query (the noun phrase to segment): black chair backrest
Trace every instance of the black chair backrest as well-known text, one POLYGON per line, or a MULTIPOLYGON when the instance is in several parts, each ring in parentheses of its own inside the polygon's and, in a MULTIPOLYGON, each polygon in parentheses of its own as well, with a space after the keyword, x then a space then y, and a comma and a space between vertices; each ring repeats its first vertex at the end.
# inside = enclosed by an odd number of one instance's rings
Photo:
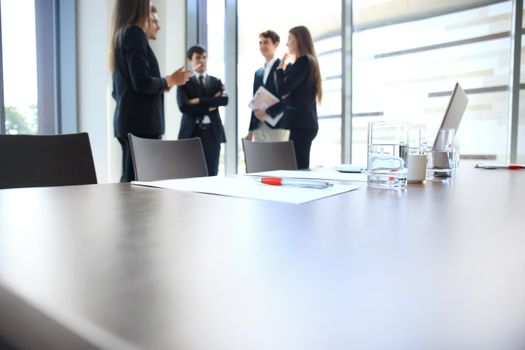
POLYGON ((176 140, 166 140, 148 139, 142 138, 129 134, 129 136, 136 181, 152 181, 168 179, 208 176, 208 171, 202 145, 200 138, 196 138, 176 140))
POLYGON ((77 134, 53 135, 0 135, 0 188, 36 187, 93 184, 97 183, 96 173, 88 133, 79 133, 77 134))
POLYGON ((242 139, 246 168, 246 173, 250 173, 277 170, 298 170, 293 141, 277 142, 254 142, 246 139, 242 139))

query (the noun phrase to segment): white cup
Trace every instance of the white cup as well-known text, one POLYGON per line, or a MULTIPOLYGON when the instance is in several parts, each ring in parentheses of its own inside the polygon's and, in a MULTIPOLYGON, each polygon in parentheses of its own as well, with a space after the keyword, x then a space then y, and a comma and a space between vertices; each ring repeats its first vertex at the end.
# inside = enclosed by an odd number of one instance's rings
POLYGON ((407 160, 408 165, 407 182, 410 183, 415 183, 424 181, 426 177, 427 159, 427 154, 409 154, 407 160))

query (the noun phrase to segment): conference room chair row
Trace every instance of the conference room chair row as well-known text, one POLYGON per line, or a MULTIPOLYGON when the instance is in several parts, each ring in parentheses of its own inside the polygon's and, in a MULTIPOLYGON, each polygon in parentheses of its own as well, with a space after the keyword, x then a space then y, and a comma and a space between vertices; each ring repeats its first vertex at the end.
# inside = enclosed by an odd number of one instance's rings
MULTIPOLYGON (((12 188, 97 184, 97 177, 88 133, 57 135, 0 135, 0 189, 12 188)), ((138 181, 146 181, 207 176, 208 171, 200 138, 177 140, 161 140, 140 138, 130 134, 129 136, 135 173, 138 181)), ((242 141, 247 173, 275 170, 297 170, 297 163, 292 141, 282 142, 254 142, 243 139, 242 141)))

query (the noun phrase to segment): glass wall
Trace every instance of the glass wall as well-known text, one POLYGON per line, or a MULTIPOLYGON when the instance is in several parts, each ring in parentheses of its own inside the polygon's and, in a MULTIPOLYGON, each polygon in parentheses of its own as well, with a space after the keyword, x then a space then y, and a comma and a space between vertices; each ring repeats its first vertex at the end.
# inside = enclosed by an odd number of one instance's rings
MULTIPOLYGON (((251 111, 248 105, 252 97, 253 82, 254 72, 264 65, 264 59, 259 50, 259 33, 269 29, 276 31, 281 36, 281 42, 277 54, 280 59, 286 51, 286 45, 289 29, 297 25, 305 25, 311 32, 319 59, 321 72, 323 80, 323 99, 322 104, 318 106, 319 122, 319 133, 312 145, 311 158, 311 166, 341 163, 341 20, 342 2, 338 0, 327 0, 320 2, 306 2, 299 0, 268 0, 259 6, 255 6, 252 0, 238 0, 238 132, 239 138, 243 137, 247 134, 251 111)), ((245 168, 242 150, 239 140, 239 172, 243 173, 245 168)))
MULTIPOLYGON (((367 126, 370 121, 383 120, 408 120, 411 125, 411 144, 417 145, 417 129, 427 127, 438 127, 443 117, 455 83, 459 82, 467 93, 469 102, 457 137, 463 158, 487 159, 507 162, 509 136, 509 66, 512 1, 473 0, 436 2, 428 0, 415 3, 405 0, 376 1, 364 0, 353 0, 352 67, 352 163, 366 163, 367 126)), ((281 44, 276 55, 281 58, 286 49, 288 30, 295 25, 305 25, 311 30, 320 60, 324 94, 322 104, 318 106, 320 131, 312 146, 311 166, 332 165, 341 163, 342 91, 341 76, 342 72, 341 37, 343 0, 331 0, 305 3, 299 0, 280 1, 269 0, 255 10, 250 0, 237 0, 238 25, 236 38, 224 38, 224 1, 208 1, 208 41, 210 56, 210 73, 224 78, 224 41, 237 39, 238 51, 237 109, 238 139, 229 141, 238 143, 238 172, 244 173, 244 163, 240 138, 247 134, 251 110, 247 106, 252 96, 253 74, 265 63, 258 47, 258 33, 272 28, 281 35, 281 44)), ((520 95, 520 123, 518 143, 518 159, 525 162, 525 95, 520 95)), ((521 82, 524 86, 525 67, 522 63, 521 82)))
POLYGON ((507 156, 509 58, 511 18, 511 1, 505 1, 444 14, 423 16, 419 19, 399 20, 394 25, 390 23, 417 8, 423 13, 427 2, 431 7, 432 1, 421 1, 410 7, 407 2, 397 1, 407 6, 398 13, 392 12, 391 2, 380 3, 363 0, 354 0, 354 16, 366 20, 362 13, 370 13, 370 7, 374 7, 374 23, 369 26, 363 25, 363 29, 357 28, 353 35, 353 140, 352 159, 354 163, 366 163, 366 130, 368 122, 376 120, 408 120, 411 124, 413 140, 419 127, 439 127, 455 83, 459 82, 468 94, 469 102, 459 130, 460 150, 462 156, 493 159, 505 161, 507 156))
POLYGON ((35 0, 1 0, 1 22, 3 66, 4 88, 5 127, 6 133, 11 134, 34 134, 38 133, 37 92, 36 43, 35 20, 35 0))

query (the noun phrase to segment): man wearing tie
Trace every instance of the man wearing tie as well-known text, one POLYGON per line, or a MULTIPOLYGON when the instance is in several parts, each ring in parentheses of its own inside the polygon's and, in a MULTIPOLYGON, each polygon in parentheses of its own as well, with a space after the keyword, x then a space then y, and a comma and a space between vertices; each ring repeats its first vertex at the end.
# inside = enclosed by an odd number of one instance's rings
POLYGON ((228 97, 224 90, 222 82, 217 78, 207 74, 207 52, 202 46, 196 45, 188 49, 187 54, 187 58, 194 72, 194 74, 187 83, 177 88, 177 100, 182 116, 178 139, 199 137, 202 143, 207 164, 209 175, 212 176, 217 175, 221 143, 226 142, 224 130, 218 109, 218 107, 227 105, 228 101, 228 97))
MULTIPOLYGON (((252 111, 248 134, 246 138, 253 141, 287 141, 289 138, 289 131, 280 127, 280 119, 282 118, 285 105, 282 100, 277 103, 265 109, 255 109, 252 111)), ((279 95, 277 92, 275 81, 275 72, 281 61, 274 56, 279 45, 280 39, 279 35, 272 30, 268 30, 259 34, 259 49, 265 60, 264 66, 255 72, 253 88, 253 96, 261 85, 268 90, 271 94, 280 99, 279 95)))

